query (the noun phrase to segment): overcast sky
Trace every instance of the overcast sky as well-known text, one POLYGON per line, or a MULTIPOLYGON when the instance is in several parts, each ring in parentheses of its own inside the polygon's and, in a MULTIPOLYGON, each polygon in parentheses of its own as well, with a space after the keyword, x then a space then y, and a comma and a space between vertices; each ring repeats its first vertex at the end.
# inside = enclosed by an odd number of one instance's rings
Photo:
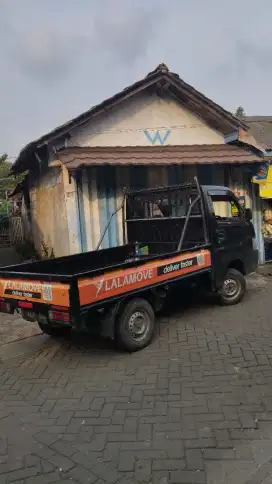
POLYGON ((243 105, 247 114, 261 114, 272 115, 271 77, 272 73, 272 37, 271 33, 272 3, 268 0, 230 0, 226 2, 215 0, 120 0, 0 0, 0 153, 8 152, 11 157, 15 157, 24 145, 144 76, 162 62, 187 82, 230 111, 234 111, 239 104, 243 105))

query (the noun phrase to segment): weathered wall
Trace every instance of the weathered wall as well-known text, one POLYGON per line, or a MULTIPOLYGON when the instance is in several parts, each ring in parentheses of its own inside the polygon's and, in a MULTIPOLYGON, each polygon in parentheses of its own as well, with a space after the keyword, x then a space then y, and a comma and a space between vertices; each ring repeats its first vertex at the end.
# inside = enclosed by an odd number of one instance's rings
POLYGON ((63 176, 62 170, 58 167, 48 168, 46 172, 38 177, 30 177, 30 192, 32 223, 32 229, 33 239, 36 249, 41 252, 43 241, 49 248, 53 248, 55 256, 65 255, 70 253, 69 243, 69 239, 64 191, 63 176))
POLYGON ((33 239, 32 228, 31 220, 29 216, 29 212, 26 205, 24 198, 22 200, 21 212, 22 214, 22 219, 24 234, 26 240, 31 240, 33 239))
MULTIPOLYGON (((237 196, 244 196, 246 206, 253 209, 254 222, 260 255, 262 261, 262 241, 260 237, 260 209, 258 205, 258 199, 251 191, 250 179, 252 175, 251 167, 235 168, 225 165, 191 165, 193 166, 151 167, 102 167, 86 169, 77 177, 77 181, 69 176, 66 168, 52 168, 33 185, 30 192, 33 226, 33 236, 36 247, 40 250, 42 241, 53 248, 56 256, 61 256, 95 249, 110 216, 122 203, 124 187, 131 188, 140 188, 179 183, 190 180, 197 174, 200 183, 207 184, 229 186, 237 196)), ((101 248, 113 247, 123 243, 122 214, 120 210, 114 217, 102 243, 101 248)))
POLYGON ((168 145, 215 144, 219 144, 224 143, 224 138, 222 134, 211 128, 200 118, 183 107, 176 101, 171 98, 163 99, 155 95, 145 94, 142 93, 122 103, 118 107, 108 110, 105 115, 100 115, 88 123, 73 131, 69 144, 71 146, 131 146, 168 145))

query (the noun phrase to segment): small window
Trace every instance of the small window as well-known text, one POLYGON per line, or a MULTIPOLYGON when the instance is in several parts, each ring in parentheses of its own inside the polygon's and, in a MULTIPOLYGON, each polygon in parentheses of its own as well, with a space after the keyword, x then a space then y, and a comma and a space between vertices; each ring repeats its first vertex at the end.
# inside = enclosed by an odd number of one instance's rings
POLYGON ((241 208, 239 204, 236 200, 226 195, 210 195, 211 197, 214 213, 217 219, 227 220, 228 219, 237 219, 241 218, 241 208))

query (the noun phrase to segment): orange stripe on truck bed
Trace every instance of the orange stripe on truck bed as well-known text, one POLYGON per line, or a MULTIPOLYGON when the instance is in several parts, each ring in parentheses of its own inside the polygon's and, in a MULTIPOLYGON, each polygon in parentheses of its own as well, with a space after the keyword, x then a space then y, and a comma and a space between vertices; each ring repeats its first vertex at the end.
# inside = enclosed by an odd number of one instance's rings
POLYGON ((122 269, 104 274, 94 278, 85 278, 80 280, 78 284, 79 290, 80 305, 86 305, 131 291, 172 279, 190 273, 207 268, 211 267, 211 255, 209 250, 198 250, 200 251, 177 255, 172 258, 151 261, 141 264, 140 266, 127 269, 122 269))
POLYGON ((53 283, 51 284, 40 281, 35 281, 19 279, 0 279, 0 297, 19 300, 26 300, 39 303, 59 305, 68 307, 70 305, 69 298, 69 285, 58 283, 53 283))

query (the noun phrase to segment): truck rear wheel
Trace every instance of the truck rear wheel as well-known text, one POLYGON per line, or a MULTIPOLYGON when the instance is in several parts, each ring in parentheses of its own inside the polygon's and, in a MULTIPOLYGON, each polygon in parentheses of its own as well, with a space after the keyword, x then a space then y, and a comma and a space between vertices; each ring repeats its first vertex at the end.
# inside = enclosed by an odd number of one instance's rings
POLYGON ((153 309, 147 300, 140 298, 136 298, 127 303, 117 321, 116 328, 116 338, 119 345, 124 349, 132 352, 137 351, 147 346, 151 341, 154 334, 155 322, 155 317, 153 309))
POLYGON ((219 292, 220 303, 223 305, 234 305, 240 302, 244 297, 246 290, 246 282, 244 277, 242 273, 235 269, 230 268, 227 272, 224 278, 223 284, 219 292))
POLYGON ((68 335, 71 331, 71 327, 67 326, 54 326, 49 324, 38 322, 38 324, 40 328, 43 333, 55 337, 68 335))

